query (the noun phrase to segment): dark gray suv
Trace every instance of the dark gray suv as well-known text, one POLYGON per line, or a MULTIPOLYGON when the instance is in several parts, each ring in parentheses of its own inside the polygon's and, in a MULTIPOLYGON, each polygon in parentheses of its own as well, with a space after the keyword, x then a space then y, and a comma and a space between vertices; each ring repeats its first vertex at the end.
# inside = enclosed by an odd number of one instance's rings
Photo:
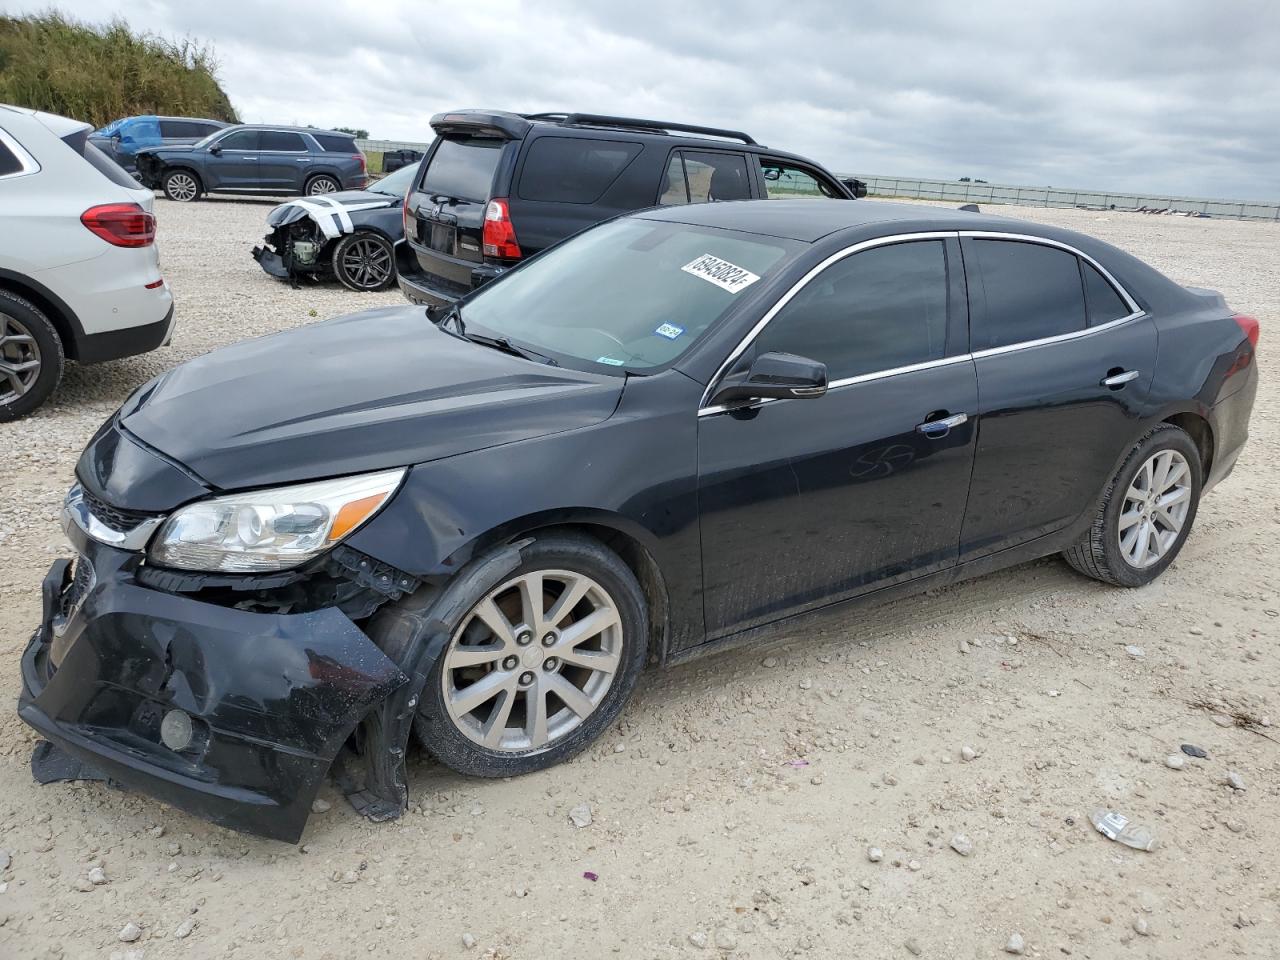
POLYGON ((210 192, 258 195, 316 195, 365 187, 368 182, 366 160, 350 134, 310 128, 246 125, 238 125, 221 130, 191 145, 148 148, 136 152, 137 177, 147 186, 162 190, 167 198, 180 202, 191 202, 210 192))

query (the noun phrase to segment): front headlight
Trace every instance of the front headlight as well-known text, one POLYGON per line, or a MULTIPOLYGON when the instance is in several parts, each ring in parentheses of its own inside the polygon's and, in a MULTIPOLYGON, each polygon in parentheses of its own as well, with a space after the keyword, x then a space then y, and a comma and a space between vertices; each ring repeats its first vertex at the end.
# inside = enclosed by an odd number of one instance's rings
POLYGON ((224 496, 194 503, 174 512, 156 536, 148 554, 153 562, 169 567, 210 572, 255 572, 288 569, 312 558, 339 542, 376 513, 401 483, 406 470, 397 470, 224 496))

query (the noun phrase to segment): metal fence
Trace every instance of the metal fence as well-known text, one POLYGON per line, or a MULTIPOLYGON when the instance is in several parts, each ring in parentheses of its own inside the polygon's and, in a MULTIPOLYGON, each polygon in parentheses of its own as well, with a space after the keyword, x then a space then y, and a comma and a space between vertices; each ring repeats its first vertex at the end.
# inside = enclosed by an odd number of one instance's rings
POLYGON ((1193 198, 1155 194, 1135 194, 1047 187, 1035 187, 857 174, 857 178, 867 183, 869 195, 945 201, 1078 208, 1094 210, 1159 211, 1245 220, 1280 221, 1280 204, 1218 199, 1193 198))
MULTIPOLYGON (((1221 199, 1206 199, 1154 194, 1138 194, 1045 187, 1037 187, 857 174, 853 174, 868 184, 868 195, 945 201, 1074 208, 1097 210, 1167 210, 1178 213, 1244 220, 1280 221, 1280 203, 1267 203, 1221 199)), ((431 143, 379 140, 356 140, 362 151, 380 153, 401 149, 415 149, 425 153, 431 143)), ((804 184, 797 183, 793 191, 788 191, 786 184, 772 184, 770 192, 809 192, 804 184)))

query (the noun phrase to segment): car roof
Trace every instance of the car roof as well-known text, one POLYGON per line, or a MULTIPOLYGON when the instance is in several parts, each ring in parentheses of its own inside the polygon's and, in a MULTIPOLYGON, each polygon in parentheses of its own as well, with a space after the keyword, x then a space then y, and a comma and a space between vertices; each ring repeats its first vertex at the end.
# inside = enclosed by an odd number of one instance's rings
POLYGON ((258 130, 294 132, 306 134, 314 134, 338 136, 354 139, 354 134, 320 128, 301 126, 269 124, 237 124, 226 127, 226 131, 239 130, 258 130))
POLYGON ((736 230, 812 243, 831 234, 857 228, 867 228, 867 233, 978 230, 1008 231, 1015 224, 1018 232, 1049 236, 1048 229, 1023 221, 942 207, 868 200, 819 199, 815 198, 730 201, 672 206, 642 211, 633 215, 643 218, 736 230))

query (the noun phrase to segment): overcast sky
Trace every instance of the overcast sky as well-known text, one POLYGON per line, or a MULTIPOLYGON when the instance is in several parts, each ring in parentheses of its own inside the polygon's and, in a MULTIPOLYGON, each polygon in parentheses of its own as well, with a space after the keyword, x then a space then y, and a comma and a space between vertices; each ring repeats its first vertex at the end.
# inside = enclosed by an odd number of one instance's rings
MULTIPOLYGON (((1268 200, 1280 200, 1280 4, 1271 0, 1088 0, 937 3, 741 0, 540 0, 536 3, 415 0, 268 2, 261 0, 56 0, 61 11, 96 23, 118 12, 135 27, 214 44, 224 87, 244 121, 364 127, 376 138, 427 140, 432 113, 457 107, 491 107, 520 111, 575 110, 690 122, 745 130, 764 143, 809 155, 837 171, 955 179, 965 175, 997 182, 1268 200)), ((50 1, 0 0, 0 11, 25 12, 47 9, 50 1)))

